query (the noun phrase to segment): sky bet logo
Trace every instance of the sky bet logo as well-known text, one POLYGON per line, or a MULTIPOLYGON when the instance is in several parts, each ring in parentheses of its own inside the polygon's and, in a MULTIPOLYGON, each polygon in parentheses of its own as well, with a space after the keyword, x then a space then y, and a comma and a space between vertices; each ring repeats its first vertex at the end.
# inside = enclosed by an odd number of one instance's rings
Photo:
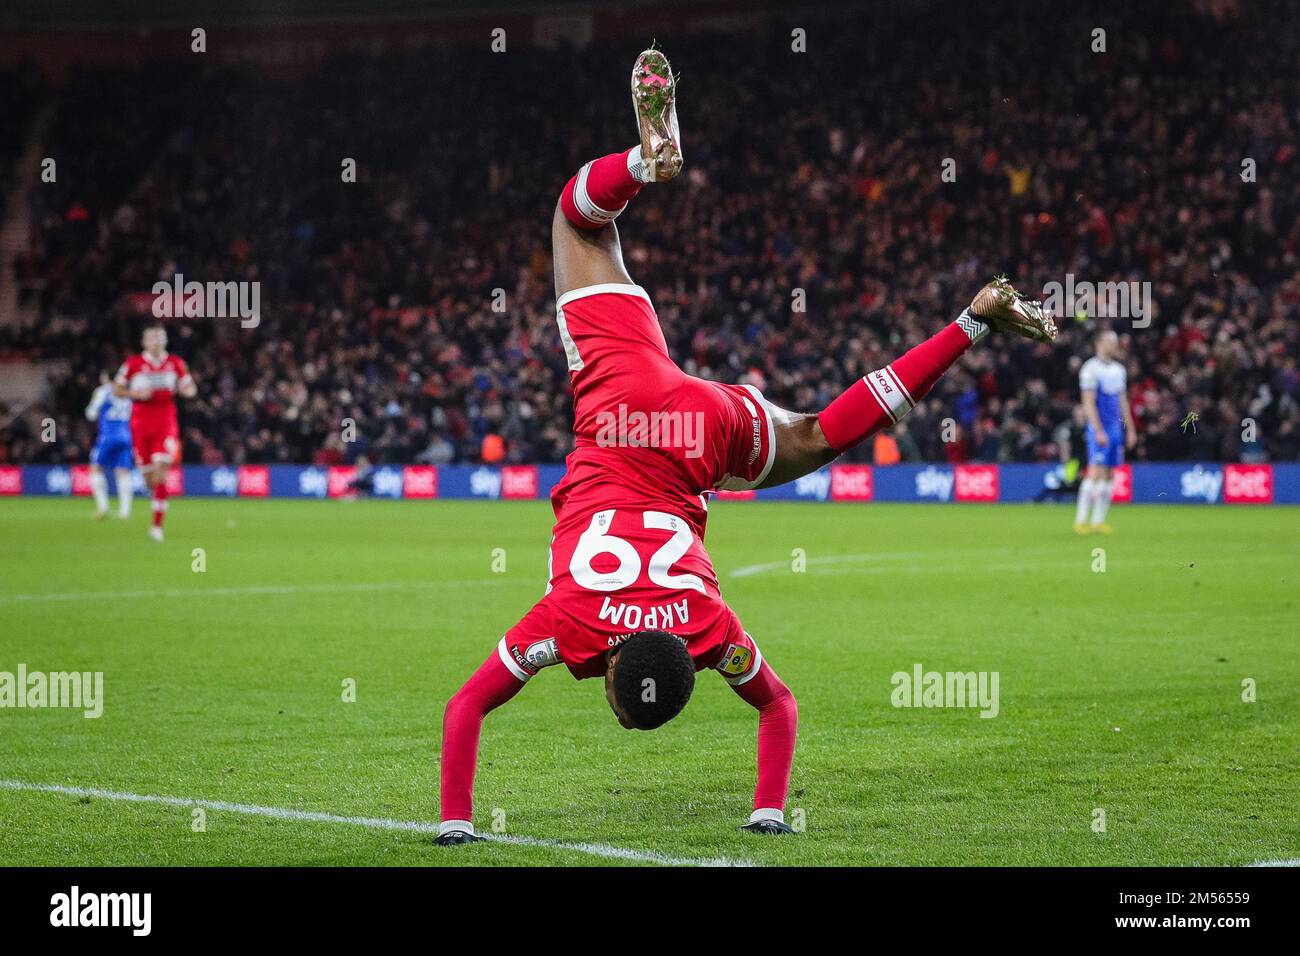
POLYGON ((1218 500, 1223 481, 1223 472, 1217 469, 1209 470, 1198 465, 1188 471, 1184 471, 1180 477, 1180 490, 1182 498, 1203 500, 1208 503, 1213 503, 1218 500))
POLYGON ((812 498, 819 501, 825 501, 829 496, 831 484, 831 477, 829 469, 824 468, 795 479, 795 494, 801 498, 812 498))
POLYGON ((73 885, 69 893, 56 893, 51 898, 50 925, 54 927, 130 927, 134 936, 148 936, 151 931, 151 893, 81 893, 78 886, 73 885))
POLYGON ((375 496, 393 498, 402 498, 404 482, 402 470, 390 467, 381 467, 372 474, 372 492, 375 496))
POLYGON ((52 468, 46 474, 46 485, 47 491, 53 494, 70 494, 72 484, 70 472, 64 468, 52 468))
POLYGON ((471 494, 476 497, 498 498, 500 496, 501 482, 500 473, 490 468, 478 468, 470 475, 470 484, 471 494))
POLYGON ((211 486, 213 494, 233 497, 239 492, 239 479, 238 472, 233 469, 225 467, 218 467, 211 474, 211 486))
POLYGON ((915 492, 918 497, 924 499, 930 498, 945 502, 950 500, 955 479, 954 474, 950 469, 943 469, 929 466, 916 474, 915 479, 915 492))
POLYGON ((299 493, 304 496, 325 497, 328 490, 328 476, 324 470, 317 468, 309 468, 299 474, 299 493))

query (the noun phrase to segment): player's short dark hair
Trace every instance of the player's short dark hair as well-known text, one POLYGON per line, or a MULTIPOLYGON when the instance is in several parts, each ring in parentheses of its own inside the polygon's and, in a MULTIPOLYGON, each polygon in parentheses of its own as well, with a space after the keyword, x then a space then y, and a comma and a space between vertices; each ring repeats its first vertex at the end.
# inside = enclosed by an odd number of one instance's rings
POLYGON ((614 699, 637 728, 645 730, 657 728, 673 718, 684 708, 692 693, 695 681, 695 665, 683 641, 675 635, 659 630, 645 630, 626 638, 617 650, 618 663, 613 676, 614 699))

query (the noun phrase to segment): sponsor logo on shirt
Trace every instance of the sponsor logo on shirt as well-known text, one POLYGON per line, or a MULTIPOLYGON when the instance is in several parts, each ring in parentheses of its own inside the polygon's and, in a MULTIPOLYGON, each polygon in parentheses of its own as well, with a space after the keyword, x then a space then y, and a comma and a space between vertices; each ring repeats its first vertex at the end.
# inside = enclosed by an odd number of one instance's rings
POLYGON ((518 644, 512 645, 510 651, 512 656, 522 669, 531 674, 535 674, 541 668, 560 663, 556 639, 550 638, 531 643, 521 652, 518 644))

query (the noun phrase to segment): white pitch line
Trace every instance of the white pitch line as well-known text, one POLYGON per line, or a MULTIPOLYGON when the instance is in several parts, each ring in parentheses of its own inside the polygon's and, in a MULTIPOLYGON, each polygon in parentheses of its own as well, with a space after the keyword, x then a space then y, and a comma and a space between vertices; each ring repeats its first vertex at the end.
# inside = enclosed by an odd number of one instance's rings
MULTIPOLYGON (((866 574, 929 574, 936 570, 968 568, 976 558, 959 553, 942 562, 936 562, 931 552, 888 552, 884 553, 834 555, 807 558, 805 562, 806 566, 822 566, 874 564, 883 566, 864 568, 829 568, 815 573, 819 575, 866 574), (906 562, 918 558, 926 558, 925 564, 886 564, 886 562, 906 562)), ((743 566, 729 572, 727 577, 742 578, 774 571, 790 571, 792 559, 743 566)), ((983 570, 1019 570, 1026 566, 1024 559, 1015 563, 994 565, 987 563, 988 556, 1015 553, 1013 549, 1000 548, 996 549, 983 549, 978 552, 979 568, 983 570)), ((1072 561, 1061 560, 1051 564, 1063 567, 1074 566, 1072 561)), ((1035 561, 1034 567, 1046 566, 1040 561, 1035 561)))
POLYGON ((357 583, 347 584, 263 585, 175 589, 157 589, 52 593, 0 594, 0 602, 30 603, 29 602, 132 599, 137 598, 180 598, 191 599, 209 596, 249 596, 306 593, 373 592, 409 589, 477 586, 500 583, 500 579, 481 578, 472 580, 357 583))
POLYGON ((553 841, 530 837, 484 834, 489 840, 524 846, 534 846, 575 851, 612 859, 661 864, 670 866, 709 867, 747 867, 755 865, 748 861, 723 857, 705 858, 691 858, 677 857, 653 851, 639 851, 599 844, 563 841, 553 841))
MULTIPOLYGON (((932 552, 904 551, 818 556, 806 559, 806 565, 869 564, 899 561, 904 562, 920 558, 927 558, 927 564, 915 566, 917 570, 933 569, 935 565, 932 552)), ((790 570, 792 558, 778 561, 747 565, 730 571, 727 577, 742 578, 779 570, 790 570)), ((978 554, 980 561, 990 555, 1014 553, 1012 549, 1002 548, 998 549, 982 549, 971 554, 978 554)), ((892 573, 910 569, 908 565, 903 564, 896 567, 881 569, 892 573)), ((956 559, 964 561, 964 555, 957 554, 956 559)))
MULTIPOLYGON (((890 553, 833 555, 806 559, 806 564, 813 565, 848 563, 865 563, 886 561, 898 559, 903 560, 925 556, 920 552, 896 552, 890 553)), ((730 571, 728 577, 741 578, 777 570, 789 570, 791 566, 791 559, 748 565, 730 571)))
MULTIPOLYGON (((435 823, 376 817, 351 816, 224 801, 141 794, 97 788, 87 788, 0 779, 0 790, 51 793, 71 796, 182 807, 194 807, 298 822, 339 823, 385 830, 436 834, 439 826, 435 823)), ((578 852, 609 859, 675 866, 707 867, 750 866, 749 862, 720 857, 710 858, 677 857, 653 851, 641 851, 600 844, 547 840, 533 837, 483 834, 489 841, 524 846, 532 846, 578 852)))
MULTIPOLYGON (((877 566, 856 568, 850 567, 832 567, 810 570, 806 573, 814 577, 831 576, 910 575, 940 575, 946 572, 960 573, 972 567, 969 562, 959 564, 952 562, 934 562, 924 565, 895 567, 877 566)), ((982 563, 977 567, 981 572, 1012 571, 1020 571, 1026 567, 1026 561, 1011 563, 982 563)), ((1077 562, 1070 559, 1036 560, 1031 565, 1037 570, 1077 567, 1077 562)))
POLYGON ((1300 858, 1291 858, 1289 859, 1276 859, 1259 861, 1246 865, 1252 867, 1300 867, 1300 858))

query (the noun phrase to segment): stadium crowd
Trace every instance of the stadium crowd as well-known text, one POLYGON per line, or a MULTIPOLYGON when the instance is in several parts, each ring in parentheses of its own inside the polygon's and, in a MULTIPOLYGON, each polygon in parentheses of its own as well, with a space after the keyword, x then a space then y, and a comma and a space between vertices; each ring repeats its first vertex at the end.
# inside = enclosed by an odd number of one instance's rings
MULTIPOLYGON (((992 338, 969 355, 887 440, 854 452, 861 460, 1054 461, 1055 433, 1077 404, 1077 373, 1098 327, 1112 324, 1123 336, 1141 459, 1300 458, 1300 209, 1296 149, 1300 102, 1294 78, 1275 64, 1297 62, 1296 30, 1277 28, 1268 3, 1226 21, 1174 10, 1156 29, 1132 15, 1043 5, 1036 14, 991 3, 974 16, 880 11, 857 20, 791 18, 733 35, 660 36, 678 70, 687 171, 673 184, 648 187, 619 220, 629 273, 651 293, 673 355, 692 374, 757 384, 774 403, 806 411, 821 408, 850 383, 950 321, 988 276, 1005 270, 1024 291, 1066 281, 1150 283, 1150 327, 1123 316, 1068 317, 1054 347, 992 338), (791 51, 793 28, 806 29, 807 52, 791 51), (1093 52, 1095 26, 1106 28, 1107 52, 1093 52), (1255 420, 1257 440, 1242 444, 1245 418, 1255 420)), ((160 59, 138 70, 85 69, 59 90, 49 154, 60 158, 59 182, 34 189, 34 244, 16 262, 21 285, 41 320, 29 329, 0 328, 0 349, 68 363, 50 398, 0 430, 0 459, 18 462, 84 460, 93 438, 80 413, 101 372, 115 369, 149 317, 145 292, 178 271, 188 279, 261 282, 261 324, 246 330, 235 320, 170 320, 171 350, 189 361, 200 396, 180 406, 185 460, 191 463, 560 461, 571 447, 567 372, 554 321, 548 240, 556 195, 580 162, 635 141, 625 74, 641 43, 635 38, 582 49, 456 47, 331 58, 302 78, 278 79, 252 68, 160 59), (42 444, 37 423, 50 414, 71 439, 42 444), (344 182, 343 160, 356 159, 356 182, 344 182), (356 442, 341 440, 347 419, 356 422, 356 442)))

